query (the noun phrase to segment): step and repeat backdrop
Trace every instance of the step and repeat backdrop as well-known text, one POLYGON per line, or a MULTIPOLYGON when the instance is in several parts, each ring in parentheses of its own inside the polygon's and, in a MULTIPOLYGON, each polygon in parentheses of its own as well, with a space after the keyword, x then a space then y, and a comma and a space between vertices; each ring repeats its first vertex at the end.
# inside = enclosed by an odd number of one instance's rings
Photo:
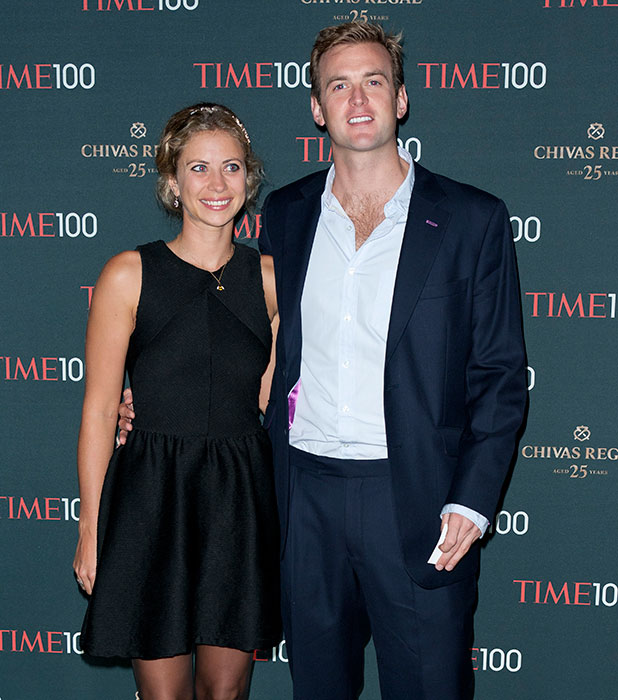
MULTIPOLYGON (((404 30, 409 114, 398 132, 401 145, 428 168, 498 194, 509 206, 519 263, 528 360, 530 409, 508 489, 484 548, 474 648, 470 650, 479 700, 609 700, 618 696, 618 570, 615 545, 618 472, 617 274, 618 156, 617 69, 618 1, 596 0, 77 0, 47 1, 3 0, 0 54, 0 393, 3 419, 0 423, 0 700, 132 700, 137 696, 129 664, 88 658, 81 653, 79 632, 86 604, 71 572, 79 512, 75 457, 84 375, 84 334, 93 286, 104 262, 115 253, 158 238, 171 239, 177 228, 155 203, 155 145, 166 119, 181 107, 201 100, 227 103, 244 121, 269 176, 262 193, 330 164, 328 137, 314 126, 309 109, 308 57, 316 32, 324 26, 354 19, 404 30)), ((281 700, 292 698, 285 642, 275 648, 255 652, 252 700, 281 700)), ((260 214, 238 221, 235 235, 244 245, 258 245, 260 214)), ((379 699, 375 658, 369 647, 364 700, 379 699)))

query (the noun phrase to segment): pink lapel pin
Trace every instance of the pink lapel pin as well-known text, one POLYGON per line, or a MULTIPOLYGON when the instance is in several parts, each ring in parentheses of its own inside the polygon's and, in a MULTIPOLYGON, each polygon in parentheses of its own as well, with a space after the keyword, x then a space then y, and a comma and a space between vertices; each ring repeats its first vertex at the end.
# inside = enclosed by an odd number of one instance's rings
POLYGON ((427 219, 425 223, 430 225, 434 227, 438 227, 438 224, 435 222, 431 220, 427 219))

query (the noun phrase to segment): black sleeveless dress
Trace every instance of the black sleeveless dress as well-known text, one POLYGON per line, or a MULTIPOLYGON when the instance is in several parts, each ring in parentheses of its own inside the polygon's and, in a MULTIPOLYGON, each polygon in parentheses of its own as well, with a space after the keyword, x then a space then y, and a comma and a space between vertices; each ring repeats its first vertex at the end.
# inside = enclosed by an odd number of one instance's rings
POLYGON ((270 443, 259 419, 258 398, 260 380, 270 358, 271 332, 263 292, 259 255, 255 250, 239 244, 224 271, 222 292, 211 274, 178 258, 162 240, 139 247, 142 263, 142 286, 135 327, 128 350, 127 367, 133 392, 136 417, 126 445, 114 451, 105 479, 99 511, 97 576, 82 629, 81 646, 90 655, 135 658, 162 658, 191 652, 196 643, 248 650, 269 648, 280 641, 278 529, 270 443))

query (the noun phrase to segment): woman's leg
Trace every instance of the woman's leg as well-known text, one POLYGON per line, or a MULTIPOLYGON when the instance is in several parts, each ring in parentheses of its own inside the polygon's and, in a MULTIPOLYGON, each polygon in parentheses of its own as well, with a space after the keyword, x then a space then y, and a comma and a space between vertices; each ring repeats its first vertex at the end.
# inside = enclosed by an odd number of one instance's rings
POLYGON ((196 700, 247 700, 251 668, 253 654, 235 649, 205 645, 198 645, 196 651, 195 682, 196 700))
POLYGON ((138 688, 140 700, 193 700, 193 681, 192 654, 186 654, 173 657, 150 660, 136 659, 132 661, 134 674, 138 688))

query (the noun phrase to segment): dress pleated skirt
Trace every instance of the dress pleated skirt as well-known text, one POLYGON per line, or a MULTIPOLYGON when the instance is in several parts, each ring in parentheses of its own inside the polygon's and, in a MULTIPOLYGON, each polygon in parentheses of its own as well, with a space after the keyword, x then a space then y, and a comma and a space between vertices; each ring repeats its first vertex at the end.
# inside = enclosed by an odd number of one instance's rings
POLYGON ((153 659, 190 653, 197 643, 248 650, 270 648, 281 639, 279 603, 279 545, 270 443, 264 430, 230 438, 198 436, 182 437, 134 429, 130 434, 126 445, 116 450, 107 471, 99 509, 97 576, 82 630, 81 647, 93 656, 153 659))

